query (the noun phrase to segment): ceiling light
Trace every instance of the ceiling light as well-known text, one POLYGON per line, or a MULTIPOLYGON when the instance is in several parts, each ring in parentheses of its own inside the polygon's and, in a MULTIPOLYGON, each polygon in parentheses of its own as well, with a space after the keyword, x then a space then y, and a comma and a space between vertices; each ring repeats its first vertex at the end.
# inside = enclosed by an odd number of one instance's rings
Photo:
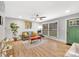
POLYGON ((24 18, 21 16, 19 16, 19 18, 24 18))
POLYGON ((37 21, 41 21, 38 17, 36 20, 37 21))
POLYGON ((68 13, 71 11, 69 10, 64 11, 67 13, 68 13))

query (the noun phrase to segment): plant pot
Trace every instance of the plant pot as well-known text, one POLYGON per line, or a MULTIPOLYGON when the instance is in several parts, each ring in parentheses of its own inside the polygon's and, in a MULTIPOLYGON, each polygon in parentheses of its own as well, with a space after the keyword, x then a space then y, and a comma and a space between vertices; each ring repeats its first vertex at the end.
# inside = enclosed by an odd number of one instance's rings
POLYGON ((17 38, 15 37, 13 37, 14 41, 17 41, 17 38))

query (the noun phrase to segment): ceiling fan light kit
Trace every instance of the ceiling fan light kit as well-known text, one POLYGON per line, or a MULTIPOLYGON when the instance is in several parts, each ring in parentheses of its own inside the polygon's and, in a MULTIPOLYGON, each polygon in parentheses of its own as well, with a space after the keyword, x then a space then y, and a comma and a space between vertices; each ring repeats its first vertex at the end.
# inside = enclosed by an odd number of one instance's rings
POLYGON ((37 14, 35 18, 36 21, 38 17, 40 20, 44 20, 42 19, 47 17, 43 16, 40 16, 37 14))

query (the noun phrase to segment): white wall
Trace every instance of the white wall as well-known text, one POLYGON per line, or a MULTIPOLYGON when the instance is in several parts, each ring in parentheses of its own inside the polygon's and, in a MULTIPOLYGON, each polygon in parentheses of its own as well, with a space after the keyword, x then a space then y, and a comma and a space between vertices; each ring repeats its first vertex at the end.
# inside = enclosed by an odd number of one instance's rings
POLYGON ((32 22, 32 28, 30 29, 25 29, 25 25, 24 20, 11 18, 5 18, 5 25, 6 29, 5 34, 6 32, 6 37, 11 38, 12 37, 12 33, 10 29, 10 23, 14 23, 13 22, 17 24, 19 27, 18 31, 18 35, 22 35, 20 34, 24 31, 33 31, 37 32, 38 28, 38 26, 41 24, 34 22, 32 22))
POLYGON ((3 23, 4 24, 0 25, 0 40, 4 39, 5 35, 5 29, 4 31, 5 25, 5 11, 4 2, 0 1, 0 16, 2 16, 3 20, 2 18, 3 23))
MULTIPOLYGON (((49 20, 49 21, 42 22, 42 24, 47 23, 53 22, 57 21, 58 23, 58 34, 56 35, 58 35, 56 39, 54 40, 62 41, 63 42, 67 42, 67 20, 74 18, 79 18, 79 13, 74 14, 70 15, 57 18, 49 20)), ((49 35, 49 37, 50 37, 50 36, 49 35)), ((53 37, 52 38, 53 40, 53 37)))
POLYGON ((1 16, 4 18, 2 19, 3 23, 1 26, 0 24, 0 40, 4 39, 5 35, 5 30, 4 29, 5 27, 4 22, 5 24, 4 13, 0 12, 0 16, 1 16))

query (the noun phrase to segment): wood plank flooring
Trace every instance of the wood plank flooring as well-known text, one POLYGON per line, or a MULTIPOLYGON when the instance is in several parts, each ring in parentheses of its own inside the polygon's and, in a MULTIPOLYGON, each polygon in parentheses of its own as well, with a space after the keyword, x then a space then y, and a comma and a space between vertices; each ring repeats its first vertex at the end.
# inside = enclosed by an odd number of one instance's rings
POLYGON ((43 44, 39 44, 41 45, 31 48, 26 48, 22 42, 23 41, 19 41, 13 42, 14 48, 13 47, 14 51, 14 57, 63 57, 67 51, 67 50, 71 47, 65 44, 54 40, 48 39, 48 42, 47 42, 43 44))

